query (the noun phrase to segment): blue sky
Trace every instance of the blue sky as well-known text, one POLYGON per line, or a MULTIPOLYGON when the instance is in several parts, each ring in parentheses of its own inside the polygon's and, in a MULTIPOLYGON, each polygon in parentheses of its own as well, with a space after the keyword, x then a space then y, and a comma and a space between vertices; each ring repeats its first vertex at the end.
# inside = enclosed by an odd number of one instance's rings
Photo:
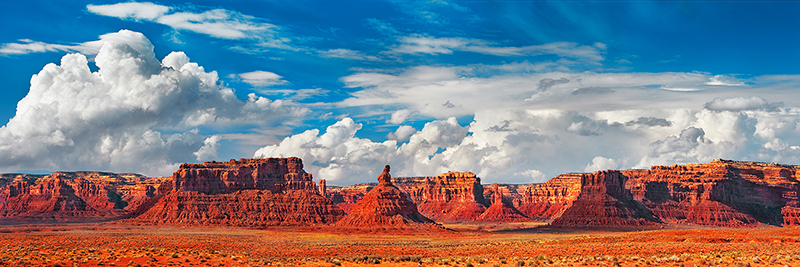
POLYGON ((704 162, 716 157, 800 164, 800 139, 797 65, 800 43, 797 2, 704 1, 700 2, 600 1, 201 1, 193 2, 37 1, 6 4, 0 15, 0 71, 4 79, 0 109, 0 171, 106 170, 168 176, 180 163, 248 157, 300 156, 313 176, 341 185, 375 180, 383 164, 392 164, 395 175, 433 175, 450 170, 475 172, 487 182, 538 183, 561 173, 704 162))

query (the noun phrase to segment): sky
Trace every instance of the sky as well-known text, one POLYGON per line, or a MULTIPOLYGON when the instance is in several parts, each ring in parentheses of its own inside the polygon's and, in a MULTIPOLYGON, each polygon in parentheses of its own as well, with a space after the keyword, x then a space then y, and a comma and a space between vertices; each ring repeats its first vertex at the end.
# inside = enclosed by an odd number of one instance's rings
POLYGON ((800 1, 450 1, 446 0, 396 1, 205 1, 141 2, 93 1, 11 1, 0 10, 0 94, 0 172, 48 173, 54 171, 90 170, 139 173, 151 176, 169 176, 181 163, 259 157, 301 157, 308 172, 334 186, 374 181, 386 164, 391 164, 394 176, 431 176, 450 171, 471 171, 487 183, 540 183, 561 173, 709 162, 715 158, 800 164, 800 49, 800 1))

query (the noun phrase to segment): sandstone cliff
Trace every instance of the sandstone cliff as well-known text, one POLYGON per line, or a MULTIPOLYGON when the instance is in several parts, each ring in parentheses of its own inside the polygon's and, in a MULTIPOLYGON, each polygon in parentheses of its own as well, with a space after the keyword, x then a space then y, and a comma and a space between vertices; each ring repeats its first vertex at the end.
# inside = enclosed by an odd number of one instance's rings
POLYGON ((12 177, 0 190, 0 216, 19 221, 83 221, 117 219, 136 214, 139 208, 156 196, 156 189, 165 178, 149 178, 135 174, 118 174, 102 172, 57 172, 47 175, 30 175, 24 174, 4 175, 4 177, 12 177))
POLYGON ((511 199, 519 211, 530 218, 536 220, 544 221, 559 217, 563 212, 567 208, 577 199, 581 192, 583 174, 562 174, 553 178, 542 184, 531 185, 518 188, 518 198, 511 199))
POLYGON ((160 223, 216 224, 247 226, 328 224, 336 222, 344 216, 344 212, 330 201, 319 194, 310 174, 304 172, 302 161, 298 158, 269 158, 265 159, 244 159, 225 162, 207 162, 200 164, 183 164, 172 176, 169 185, 161 189, 163 194, 153 206, 135 219, 142 221, 160 223))
POLYGON ((452 222, 473 220, 485 211, 483 192, 483 187, 480 183, 480 178, 470 172, 447 172, 437 176, 427 177, 401 177, 393 178, 392 182, 412 200, 417 205, 419 212, 427 217, 440 222, 452 222))
POLYGON ((754 226, 761 224, 778 225, 797 225, 798 195, 799 189, 797 177, 799 167, 769 163, 741 162, 718 159, 706 164, 696 164, 665 166, 654 166, 647 170, 631 170, 622 172, 630 178, 626 186, 633 194, 635 199, 642 202, 657 217, 666 222, 673 223, 686 223, 729 227, 754 226))
POLYGON ((363 183, 345 187, 333 186, 328 186, 326 196, 330 199, 348 215, 351 211, 353 206, 366 195, 367 192, 377 185, 377 183, 363 183))
POLYGON ((275 192, 286 190, 316 190, 316 186, 312 180, 311 174, 306 173, 303 169, 303 164, 301 159, 293 157, 287 158, 244 159, 222 162, 210 161, 199 164, 182 164, 178 170, 172 175, 175 190, 182 191, 193 191, 205 193, 225 193, 248 189, 269 190, 275 192))
POLYGON ((433 221, 419 213, 415 204, 409 199, 407 195, 394 186, 391 180, 390 169, 389 165, 386 165, 383 172, 378 178, 379 183, 365 194, 362 199, 355 204, 349 214, 336 223, 337 226, 344 227, 366 228, 391 226, 396 227, 414 226, 416 224, 427 224, 434 225, 433 221))
POLYGON ((513 206, 511 202, 503 197, 503 193, 496 183, 492 186, 494 194, 492 204, 492 205, 476 218, 474 219, 475 221, 492 222, 506 222, 527 221, 529 219, 513 206))
POLYGON ((659 221, 645 208, 638 202, 633 199, 633 195, 624 187, 628 178, 618 171, 609 170, 580 175, 580 193, 575 200, 567 204, 566 208, 550 224, 558 226, 636 226, 655 223, 659 221))

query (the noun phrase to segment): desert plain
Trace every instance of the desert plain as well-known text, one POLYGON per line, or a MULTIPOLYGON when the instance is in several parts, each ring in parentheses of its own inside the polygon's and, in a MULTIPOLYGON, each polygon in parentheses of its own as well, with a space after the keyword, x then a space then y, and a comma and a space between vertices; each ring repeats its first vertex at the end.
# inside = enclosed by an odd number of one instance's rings
POLYGON ((765 227, 742 229, 672 226, 649 229, 615 228, 579 228, 567 229, 543 227, 537 224, 517 223, 449 225, 452 230, 421 232, 399 232, 392 229, 375 229, 368 231, 344 231, 326 226, 312 227, 273 227, 266 229, 196 226, 154 226, 110 222, 103 223, 46 224, 38 225, 8 225, 0 227, 0 265, 5 266, 374 266, 378 265, 389 266, 795 266, 800 265, 800 227, 765 227))

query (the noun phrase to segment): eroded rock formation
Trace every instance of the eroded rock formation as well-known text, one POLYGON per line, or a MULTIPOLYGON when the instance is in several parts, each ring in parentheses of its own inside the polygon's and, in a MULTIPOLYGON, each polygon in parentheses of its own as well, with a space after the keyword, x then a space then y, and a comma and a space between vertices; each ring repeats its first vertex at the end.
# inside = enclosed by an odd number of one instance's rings
POLYGON ((580 192, 576 199, 567 205, 560 215, 553 220, 551 224, 558 226, 637 226, 659 222, 641 204, 633 199, 633 195, 624 187, 628 178, 618 171, 609 170, 580 175, 580 192))
POLYGON ((666 166, 654 166, 647 170, 630 170, 622 172, 629 178, 626 188, 630 189, 635 199, 652 211, 655 216, 668 223, 684 223, 730 227, 755 226, 759 224, 780 225, 797 225, 798 195, 799 189, 797 177, 799 168, 795 166, 767 163, 743 162, 717 159, 709 163, 666 166))
POLYGON ((102 172, 56 172, 48 175, 36 175, 22 174, 2 175, 7 181, 0 191, 0 217, 12 218, 21 221, 80 221, 103 220, 122 218, 136 214, 142 206, 155 197, 158 187, 166 178, 149 178, 136 174, 118 174, 102 172))
POLYGON ((570 173, 572 174, 562 174, 553 178, 542 184, 525 186, 518 189, 518 197, 512 200, 518 210, 530 218, 536 220, 544 221, 559 217, 563 212, 567 208, 577 199, 581 192, 583 174, 570 173))
POLYGON ((434 224, 433 221, 419 213, 415 204, 409 199, 407 195, 398 189, 391 181, 390 168, 387 164, 378 179, 379 183, 363 196, 363 198, 354 205, 350 213, 339 221, 336 225, 342 227, 370 228, 371 227, 387 227, 385 226, 397 227, 412 226, 416 224, 434 224))
POLYGON ((477 217, 485 211, 483 193, 483 187, 480 183, 480 179, 472 172, 447 172, 437 176, 427 177, 397 177, 392 179, 393 183, 416 203, 420 213, 439 222, 446 222, 469 221, 477 217))
MULTIPOLYGON (((479 178, 472 172, 447 172, 437 176, 421 177, 391 177, 392 183, 410 198, 417 206, 419 212, 425 216, 439 222, 472 221, 485 211, 487 205, 483 195, 484 190, 479 178)), ((362 199, 367 192, 378 184, 372 183, 365 183, 342 187, 328 187, 327 196, 345 211, 349 213, 355 203, 362 199)))
POLYGON ((494 184, 492 188, 494 193, 492 205, 475 219, 476 221, 491 222, 507 222, 526 221, 529 219, 515 208, 511 202, 503 197, 503 192, 499 189, 497 184, 494 184))
POLYGON ((298 158, 268 158, 266 159, 250 159, 232 160, 228 162, 207 162, 200 164, 183 164, 171 177, 171 188, 167 188, 160 199, 148 210, 136 218, 137 220, 158 223, 220 224, 246 226, 327 224, 336 222, 344 216, 344 212, 329 200, 319 194, 310 174, 304 172, 302 161, 298 158))

